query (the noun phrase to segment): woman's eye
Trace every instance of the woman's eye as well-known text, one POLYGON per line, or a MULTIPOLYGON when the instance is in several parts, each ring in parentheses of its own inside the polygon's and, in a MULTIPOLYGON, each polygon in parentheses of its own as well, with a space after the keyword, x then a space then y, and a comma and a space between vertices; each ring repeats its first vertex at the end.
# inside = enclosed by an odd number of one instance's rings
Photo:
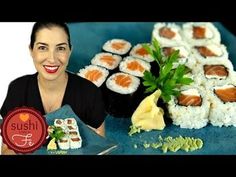
POLYGON ((39 46, 38 49, 41 50, 45 50, 48 49, 44 46, 39 46))
POLYGON ((57 47, 58 51, 65 51, 67 49, 64 47, 58 47, 58 49, 57 47))

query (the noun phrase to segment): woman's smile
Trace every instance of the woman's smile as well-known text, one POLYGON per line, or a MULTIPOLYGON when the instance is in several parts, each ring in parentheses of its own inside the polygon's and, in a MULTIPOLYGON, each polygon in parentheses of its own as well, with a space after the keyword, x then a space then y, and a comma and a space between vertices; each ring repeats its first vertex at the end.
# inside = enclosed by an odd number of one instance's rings
POLYGON ((52 65, 43 65, 44 68, 47 73, 52 74, 56 73, 58 70, 60 66, 52 65))

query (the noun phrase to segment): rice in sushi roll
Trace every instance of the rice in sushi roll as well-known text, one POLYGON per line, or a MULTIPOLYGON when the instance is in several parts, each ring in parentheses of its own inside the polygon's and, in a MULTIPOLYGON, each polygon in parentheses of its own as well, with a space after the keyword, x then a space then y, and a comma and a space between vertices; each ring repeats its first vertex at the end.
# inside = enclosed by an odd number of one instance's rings
POLYGON ((209 113, 210 103, 207 98, 204 89, 196 85, 197 86, 184 86, 181 90, 181 94, 177 97, 172 97, 171 101, 168 102, 168 109, 170 118, 173 120, 173 124, 180 126, 182 128, 195 129, 199 129, 207 125, 208 121, 208 117, 209 113))
POLYGON ((103 45, 103 47, 102 48, 104 52, 108 52, 122 56, 123 56, 127 55, 130 50, 132 46, 131 43, 123 39, 113 39, 108 41, 103 45))
POLYGON ((133 75, 138 77, 142 77, 144 76, 144 72, 146 71, 150 71, 151 67, 151 65, 149 63, 142 60, 134 57, 128 56, 127 58, 126 56, 120 64, 119 67, 120 71, 133 75))
POLYGON ((190 44, 188 45, 196 46, 200 46, 212 43, 220 44, 221 43, 221 39, 220 34, 216 27, 212 24, 214 23, 206 22, 198 22, 192 23, 194 22, 191 22, 183 24, 183 28, 182 32, 185 40, 190 44))
POLYGON ((139 88, 140 84, 140 80, 136 77, 125 73, 119 72, 112 75, 107 79, 106 83, 106 87, 103 91, 104 95, 104 100, 107 112, 115 117, 130 117, 140 102, 141 101, 139 96, 140 96, 139 88))
POLYGON ((154 38, 159 42, 161 46, 168 45, 177 45, 183 43, 182 38, 180 34, 181 28, 177 25, 174 23, 156 23, 154 26, 154 28, 152 34, 152 38, 154 38))
POLYGON ((100 87, 104 82, 109 74, 109 72, 104 68, 94 65, 89 65, 84 68, 79 70, 79 73, 76 74, 90 81, 96 85, 98 87, 100 87))
POLYGON ((142 45, 143 44, 138 44, 136 45, 132 48, 130 52, 130 56, 141 59, 147 62, 149 62, 149 63, 154 61, 154 59, 146 50, 142 45))
POLYGON ((232 84, 228 84, 224 85, 219 85, 212 88, 210 90, 208 94, 211 102, 211 107, 209 116, 209 120, 212 125, 221 127, 224 126, 229 126, 234 125, 232 126, 236 127, 236 86, 232 84))
POLYGON ((94 57, 91 61, 91 62, 93 65, 97 65, 105 68, 109 70, 114 70, 119 64, 122 58, 121 57, 121 56, 109 53, 99 53, 94 56, 94 57))

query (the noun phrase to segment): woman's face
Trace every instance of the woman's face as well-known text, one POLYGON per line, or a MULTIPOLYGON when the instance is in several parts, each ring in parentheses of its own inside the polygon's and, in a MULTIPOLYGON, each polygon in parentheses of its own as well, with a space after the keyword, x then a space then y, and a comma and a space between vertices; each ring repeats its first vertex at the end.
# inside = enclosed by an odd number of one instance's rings
POLYGON ((71 52, 68 42, 68 37, 64 30, 62 28, 56 27, 53 27, 49 28, 44 28, 40 30, 36 33, 36 37, 33 49, 30 49, 31 55, 33 59, 35 67, 39 74, 39 76, 46 80, 55 80, 64 74, 68 63, 71 52))

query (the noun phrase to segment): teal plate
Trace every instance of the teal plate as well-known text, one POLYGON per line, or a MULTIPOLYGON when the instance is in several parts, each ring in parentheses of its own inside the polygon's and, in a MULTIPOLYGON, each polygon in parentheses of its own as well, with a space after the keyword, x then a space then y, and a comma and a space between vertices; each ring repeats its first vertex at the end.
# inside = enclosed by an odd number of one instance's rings
MULTIPOLYGON (((160 149, 144 148, 143 145, 145 142, 149 143, 157 141, 159 134, 163 137, 171 136, 174 137, 181 135, 182 136, 188 136, 202 139, 204 143, 202 149, 190 152, 181 151, 173 152, 167 152, 166 154, 177 155, 182 154, 187 155, 191 154, 196 155, 225 155, 236 154, 236 127, 224 127, 220 128, 209 125, 201 129, 196 130, 192 129, 183 129, 170 123, 166 127, 163 131, 157 131, 143 132, 132 136, 128 136, 129 128, 131 122, 129 118, 115 118, 109 115, 106 119, 106 137, 115 141, 119 144, 118 148, 110 154, 153 154, 164 155, 160 149), (136 144, 138 148, 134 148, 136 144)), ((69 64, 67 69, 73 72, 77 72, 86 65, 88 65, 95 54, 101 51, 102 45, 108 40, 114 38, 122 38, 130 41, 132 45, 145 42, 150 42, 154 23, 150 22, 97 22, 95 23, 70 23, 69 25, 73 47, 73 50, 69 64)), ((221 41, 227 48, 229 54, 229 58, 236 69, 236 52, 235 48, 236 44, 236 37, 231 33, 218 21, 213 24, 217 27, 221 34, 221 41)))
POLYGON ((46 146, 42 146, 41 148, 33 153, 33 155, 97 155, 108 154, 114 149, 117 147, 117 144, 113 141, 107 139, 97 134, 92 130, 85 125, 76 115, 73 111, 69 105, 64 105, 63 107, 56 111, 48 114, 45 116, 48 125, 53 125, 54 123, 54 119, 57 118, 65 119, 66 118, 75 118, 77 122, 82 140, 82 147, 78 149, 61 150, 49 151, 47 150, 46 146))

